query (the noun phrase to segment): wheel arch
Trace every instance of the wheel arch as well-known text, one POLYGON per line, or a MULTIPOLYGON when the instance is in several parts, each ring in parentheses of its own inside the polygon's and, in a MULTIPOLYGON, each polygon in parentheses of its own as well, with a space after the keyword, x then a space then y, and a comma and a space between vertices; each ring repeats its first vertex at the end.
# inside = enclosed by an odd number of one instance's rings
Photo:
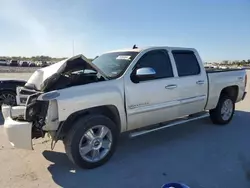
POLYGON ((221 97, 226 95, 231 97, 232 98, 234 102, 236 102, 238 95, 239 91, 239 87, 236 85, 232 85, 234 86, 230 86, 223 88, 220 94, 220 99, 221 97))
POLYGON ((121 120, 119 112, 116 106, 112 105, 104 105, 102 106, 93 107, 91 108, 78 111, 77 111, 71 114, 65 121, 60 124, 58 131, 61 131, 57 134, 59 134, 59 138, 57 139, 63 139, 69 130, 71 129, 73 122, 77 121, 80 118, 87 115, 94 114, 98 114, 103 115, 109 118, 117 125, 119 132, 121 132, 121 120))
POLYGON ((210 118, 213 123, 219 125, 225 125, 229 123, 232 120, 235 109, 235 102, 234 102, 232 97, 233 97, 231 92, 231 97, 229 91, 233 90, 231 89, 227 89, 229 90, 225 90, 222 92, 217 105, 216 108, 212 109, 209 111, 210 115, 210 118), (227 109, 228 117, 225 119, 223 119, 224 113, 226 112, 222 112, 222 107, 223 109, 224 104, 227 99, 231 99, 232 103, 231 110, 233 111, 229 112, 227 109))
POLYGON ((0 89, 0 93, 6 92, 10 92, 16 95, 16 91, 14 89, 8 88, 7 89, 3 88, 4 89, 0 89))

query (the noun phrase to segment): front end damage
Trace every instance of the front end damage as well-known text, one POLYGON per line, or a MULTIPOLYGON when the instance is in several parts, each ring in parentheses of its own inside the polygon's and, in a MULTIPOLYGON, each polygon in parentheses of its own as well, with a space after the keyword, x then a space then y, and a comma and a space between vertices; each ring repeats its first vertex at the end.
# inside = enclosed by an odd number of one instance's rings
POLYGON ((47 133, 52 137, 52 141, 56 141, 59 136, 58 132, 58 128, 60 124, 58 116, 58 108, 57 99, 60 95, 60 90, 63 89, 81 85, 89 84, 95 82, 104 81, 108 79, 103 72, 90 62, 89 62, 87 58, 82 55, 78 55, 59 62, 44 68, 39 69, 35 71, 27 82, 24 87, 17 87, 17 106, 12 107, 3 105, 2 107, 2 111, 4 119, 4 124, 5 132, 11 144, 17 148, 28 149, 33 149, 32 143, 32 139, 42 138, 47 133))
POLYGON ((47 132, 52 136, 57 129, 59 125, 58 118, 58 112, 56 100, 50 100, 52 101, 44 100, 38 100, 38 97, 44 94, 38 93, 33 95, 29 96, 27 101, 26 106, 17 106, 13 107, 4 105, 2 107, 2 111, 4 119, 4 126, 5 132, 12 146, 23 149, 27 149, 32 150, 33 148, 32 139, 36 139, 44 137, 47 132))
POLYGON ((24 120, 30 122, 32 122, 32 127, 31 136, 33 138, 31 139, 36 138, 44 137, 45 132, 42 129, 45 124, 45 123, 47 112, 49 101, 38 101, 37 99, 40 94, 41 93, 37 93, 30 96, 28 98, 25 112, 24 113, 24 120))
POLYGON ((4 105, 2 107, 2 113, 5 121, 4 122, 4 129, 9 141, 10 141, 11 145, 17 148, 25 149, 29 149, 31 150, 33 149, 32 142, 32 132, 31 134, 32 128, 32 124, 31 122, 21 121, 15 120, 15 117, 19 117, 23 115, 26 107, 22 106, 22 109, 14 109, 13 107, 4 105))

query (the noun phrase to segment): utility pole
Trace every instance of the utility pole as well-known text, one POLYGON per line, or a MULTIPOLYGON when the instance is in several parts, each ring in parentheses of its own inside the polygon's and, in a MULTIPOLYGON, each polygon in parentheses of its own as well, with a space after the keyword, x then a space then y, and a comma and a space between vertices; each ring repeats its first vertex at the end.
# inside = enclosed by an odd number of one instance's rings
POLYGON ((74 39, 72 42, 72 47, 73 57, 74 55, 74 39))

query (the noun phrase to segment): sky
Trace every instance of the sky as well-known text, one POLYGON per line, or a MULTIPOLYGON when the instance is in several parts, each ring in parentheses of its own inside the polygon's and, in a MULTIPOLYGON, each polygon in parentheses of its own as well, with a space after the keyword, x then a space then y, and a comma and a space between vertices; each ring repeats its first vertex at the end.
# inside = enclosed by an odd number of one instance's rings
POLYGON ((140 47, 151 46, 167 46, 190 47, 196 48, 204 61, 239 60, 246 59, 250 59, 250 0, 122 0, 40 0, 1 0, 0 5, 0 56, 24 56, 47 55, 55 57, 67 57, 78 54, 82 54, 90 58, 111 50, 126 48, 131 48, 135 44, 140 47))

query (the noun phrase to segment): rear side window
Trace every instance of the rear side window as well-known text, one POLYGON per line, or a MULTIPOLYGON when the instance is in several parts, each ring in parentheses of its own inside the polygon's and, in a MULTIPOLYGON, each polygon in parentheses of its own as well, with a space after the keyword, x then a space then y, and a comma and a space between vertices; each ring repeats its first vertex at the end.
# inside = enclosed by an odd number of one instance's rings
POLYGON ((142 56, 142 58, 138 61, 138 65, 140 68, 149 67, 153 68, 156 72, 156 75, 154 79, 166 78, 173 77, 173 74, 171 62, 169 57, 167 53, 163 50, 154 50, 152 51, 151 51, 142 56))
POLYGON ((194 53, 195 52, 189 51, 185 51, 173 50, 172 53, 174 57, 178 73, 179 77, 185 76, 198 75, 200 72, 200 66, 196 57, 194 53))

